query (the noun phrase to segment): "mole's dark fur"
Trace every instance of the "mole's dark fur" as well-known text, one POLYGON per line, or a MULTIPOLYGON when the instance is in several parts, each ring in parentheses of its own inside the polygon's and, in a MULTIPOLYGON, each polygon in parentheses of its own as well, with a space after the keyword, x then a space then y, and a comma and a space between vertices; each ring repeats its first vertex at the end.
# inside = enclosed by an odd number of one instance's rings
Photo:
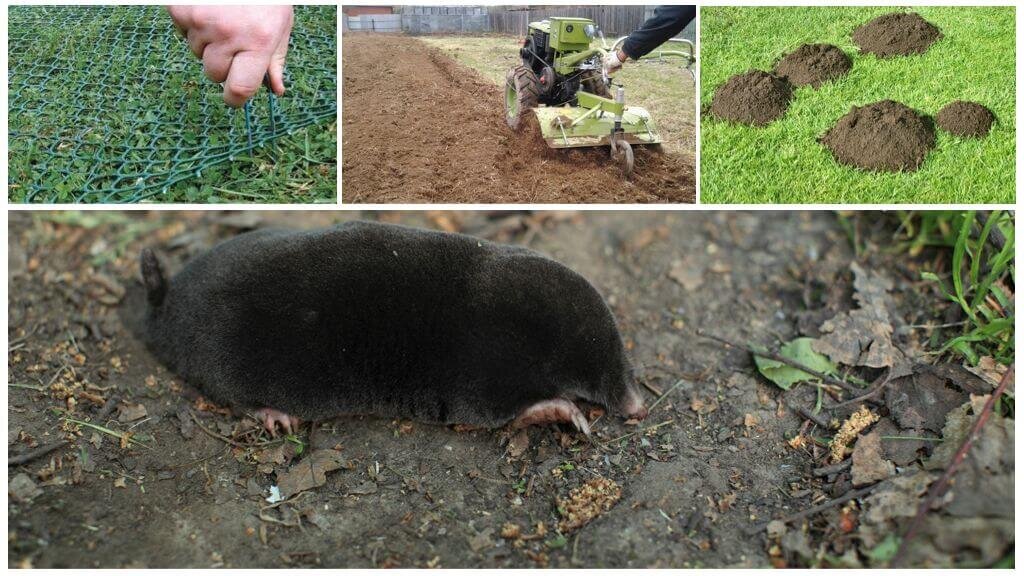
POLYGON ((189 263, 168 283, 152 251, 142 251, 141 264, 148 302, 144 331, 147 344, 162 361, 214 401, 245 409, 271 407, 309 421, 349 414, 373 414, 438 422, 499 426, 536 402, 553 398, 586 399, 624 413, 630 393, 637 398, 621 338, 607 305, 587 280, 564 266, 531 250, 488 242, 473 237, 383 224, 357 222, 315 231, 264 230, 243 234, 220 244, 189 263))

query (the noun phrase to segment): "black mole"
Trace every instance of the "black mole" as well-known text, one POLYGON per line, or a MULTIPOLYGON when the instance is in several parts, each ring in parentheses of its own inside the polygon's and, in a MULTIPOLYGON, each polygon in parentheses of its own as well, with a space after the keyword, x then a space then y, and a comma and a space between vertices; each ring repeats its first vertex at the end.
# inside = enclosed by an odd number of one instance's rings
POLYGON ((559 263, 526 248, 497 244, 465 235, 365 222, 353 222, 327 229, 300 231, 268 229, 244 234, 223 242, 190 262, 168 282, 153 252, 144 249, 140 261, 148 299, 144 339, 160 360, 214 401, 242 409, 252 409, 272 432, 278 424, 290 431, 300 420, 321 420, 347 414, 366 414, 493 427, 515 420, 517 425, 564 420, 589 434, 588 422, 574 402, 577 398, 601 404, 618 414, 639 419, 646 416, 614 318, 600 295, 586 279, 559 263))

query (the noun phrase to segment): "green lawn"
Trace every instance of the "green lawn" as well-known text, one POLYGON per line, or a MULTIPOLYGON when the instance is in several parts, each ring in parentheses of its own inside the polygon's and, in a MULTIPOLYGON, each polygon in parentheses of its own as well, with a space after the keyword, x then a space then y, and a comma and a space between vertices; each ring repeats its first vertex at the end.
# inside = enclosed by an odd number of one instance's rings
MULTIPOLYGON (((694 158, 695 154, 695 117, 696 113, 694 84, 690 75, 684 70, 685 61, 679 58, 660 60, 647 60, 627 63, 615 77, 616 82, 626 86, 626 103, 647 108, 661 133, 664 150, 694 158)), ((437 36, 421 37, 425 42, 439 48, 459 62, 476 71, 499 86, 504 86, 506 70, 520 63, 518 53, 522 40, 518 37, 495 35, 481 36, 437 36)), ((667 45, 666 50, 678 50, 679 48, 667 45)), ((497 110, 495 114, 503 114, 504 110, 497 110)))
POLYGON ((220 164, 204 170, 199 178, 186 180, 172 186, 166 195, 159 196, 156 201, 194 203, 337 203, 337 122, 330 122, 307 127, 255 150, 251 157, 241 156, 230 162, 220 164))
POLYGON ((252 101, 249 132, 243 110, 230 110, 223 102, 221 86, 203 77, 202 66, 175 29, 164 8, 157 6, 17 6, 9 8, 8 139, 8 197, 11 202, 87 203, 116 202, 240 203, 245 202, 286 203, 337 202, 337 153, 337 31, 335 6, 297 6, 288 56, 285 97, 276 100, 273 122, 266 90, 262 88, 252 101))
POLYGON ((881 60, 872 55, 861 55, 850 37, 856 27, 897 7, 709 7, 701 10, 701 110, 709 107, 715 89, 731 76, 755 68, 770 71, 779 57, 805 43, 830 43, 841 47, 854 61, 850 74, 817 90, 798 88, 784 117, 765 127, 756 128, 729 123, 701 114, 701 202, 706 203, 1009 203, 1015 202, 1015 13, 1013 7, 913 7, 921 16, 940 28, 944 36, 924 54, 881 60), (959 139, 937 129, 936 145, 919 171, 911 173, 870 173, 839 165, 817 139, 853 106, 885 99, 894 99, 930 116, 955 99, 977 101, 992 110, 998 119, 988 137, 979 140, 959 139))

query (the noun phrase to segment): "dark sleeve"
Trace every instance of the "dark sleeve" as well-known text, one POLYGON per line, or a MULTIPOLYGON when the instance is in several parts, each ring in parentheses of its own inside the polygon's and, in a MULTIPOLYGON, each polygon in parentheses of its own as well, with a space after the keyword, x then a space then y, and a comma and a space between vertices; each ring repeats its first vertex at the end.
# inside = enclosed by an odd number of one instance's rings
POLYGON ((622 49, 630 59, 635 60, 650 52, 666 41, 681 32, 696 16, 696 6, 673 5, 669 6, 658 6, 654 11, 654 15, 644 22, 642 26, 627 37, 623 44, 622 49))

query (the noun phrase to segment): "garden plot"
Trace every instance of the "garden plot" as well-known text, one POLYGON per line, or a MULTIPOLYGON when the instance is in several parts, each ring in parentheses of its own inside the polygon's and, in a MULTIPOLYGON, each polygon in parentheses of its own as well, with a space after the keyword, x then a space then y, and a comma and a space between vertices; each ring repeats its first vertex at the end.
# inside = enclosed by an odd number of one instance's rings
MULTIPOLYGON (((626 182, 605 147, 563 151, 548 149, 536 129, 516 134, 504 122, 504 72, 513 64, 519 48, 512 38, 467 39, 468 47, 452 50, 458 39, 422 40, 403 36, 349 34, 343 38, 343 139, 342 194, 344 203, 400 202, 527 203, 694 202, 695 193, 692 143, 693 101, 685 98, 690 77, 678 67, 672 77, 662 76, 664 65, 645 68, 681 96, 674 113, 664 113, 654 118, 659 126, 665 117, 664 149, 637 148, 634 177, 626 182), (454 54, 459 62, 473 66, 475 70, 452 60, 447 54, 454 54), (429 46, 440 42, 445 51, 429 46), (464 50, 468 60, 459 56, 464 50)), ((646 105, 644 90, 631 91, 628 101, 646 105)))
POLYGON ((705 112, 702 125, 702 191, 706 202, 840 202, 875 203, 1012 202, 1015 196, 1015 85, 1014 12, 1012 8, 927 8, 904 12, 872 8, 709 8, 702 12, 702 101, 705 112))
MULTIPOLYGON (((255 227, 319 227, 359 213, 89 212, 14 212, 9 223, 8 560, 10 567, 613 567, 880 566, 889 563, 926 486, 938 477, 1013 355, 1011 278, 995 252, 1014 250, 1005 213, 979 231, 986 219, 934 213, 899 219, 872 213, 838 216, 825 212, 583 212, 579 213, 375 212, 364 217, 454 231, 531 247, 556 258, 591 280, 616 316, 652 414, 642 423, 627 422, 589 406, 592 441, 564 426, 535 427, 524 431, 466 429, 371 417, 343 417, 273 440, 253 421, 211 404, 160 365, 132 335, 145 299, 138 278, 138 253, 145 246, 166 254, 172 272, 218 241, 255 227), (952 261, 963 262, 965 283, 947 289, 962 298, 971 317, 922 271, 948 276, 950 244, 961 236, 972 244, 952 261), (830 375, 812 380, 768 358, 753 359, 744 346, 773 347, 785 342, 779 351, 830 375), (984 263, 972 269, 973 254, 984 254, 984 263), (988 337, 973 337, 976 322, 988 337)), ((990 565, 1013 559, 1013 397, 1002 397, 946 496, 904 554, 903 565, 990 565)))

